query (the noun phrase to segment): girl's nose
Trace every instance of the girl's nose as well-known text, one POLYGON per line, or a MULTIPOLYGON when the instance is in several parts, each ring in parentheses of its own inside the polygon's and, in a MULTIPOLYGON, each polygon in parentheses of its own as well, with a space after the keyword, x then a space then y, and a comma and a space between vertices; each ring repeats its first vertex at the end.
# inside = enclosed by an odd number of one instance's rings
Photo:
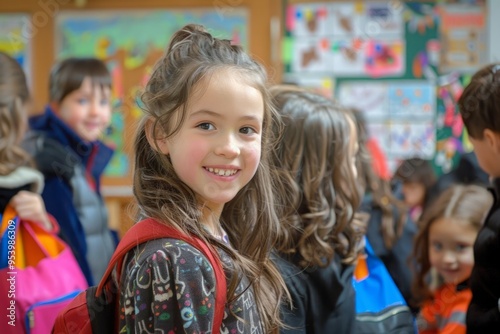
POLYGON ((240 154, 240 148, 238 140, 233 136, 235 135, 225 135, 227 136, 222 136, 221 140, 217 145, 215 149, 215 154, 226 157, 226 158, 231 159, 235 158, 236 157, 240 154))

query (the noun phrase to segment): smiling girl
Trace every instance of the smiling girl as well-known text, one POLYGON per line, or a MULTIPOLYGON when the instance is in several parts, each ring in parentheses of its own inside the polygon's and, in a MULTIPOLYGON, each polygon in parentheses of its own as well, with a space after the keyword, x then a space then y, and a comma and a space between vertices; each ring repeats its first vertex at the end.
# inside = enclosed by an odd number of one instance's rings
MULTIPOLYGON (((266 84, 267 78, 263 67, 248 56, 241 48, 228 41, 215 38, 199 25, 187 25, 175 33, 164 56, 158 61, 142 96, 145 114, 135 140, 134 193, 143 217, 153 218, 157 223, 172 226, 189 236, 198 238, 217 251, 227 278, 227 298, 220 333, 265 333, 276 332, 279 324, 279 306, 285 283, 268 257, 274 245, 279 220, 274 210, 273 183, 268 162, 273 123, 277 115, 271 104, 266 84)), ((215 317, 216 281, 214 271, 206 257, 191 245, 178 239, 164 238, 141 244, 129 253, 120 282, 120 299, 119 332, 211 333, 215 317)))
POLYGON ((465 320, 467 308, 472 296, 468 281, 474 264, 473 245, 488 210, 492 203, 492 198, 488 191, 484 188, 472 185, 466 186, 456 185, 444 192, 426 211, 420 221, 420 229, 415 241, 414 248, 416 275, 414 280, 413 295, 421 298, 420 302, 422 306, 418 320, 419 333, 452 333, 457 334, 466 333, 465 320))

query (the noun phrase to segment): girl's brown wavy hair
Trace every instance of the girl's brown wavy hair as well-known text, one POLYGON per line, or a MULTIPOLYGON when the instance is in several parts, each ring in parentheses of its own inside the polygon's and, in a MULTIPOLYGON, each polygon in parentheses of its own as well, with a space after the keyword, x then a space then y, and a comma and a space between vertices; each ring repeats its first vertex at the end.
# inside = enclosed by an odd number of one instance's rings
POLYGON ((275 332, 281 323, 279 319, 279 307, 285 288, 284 280, 268 257, 277 237, 279 221, 274 209, 273 180, 268 160, 273 139, 273 122, 280 119, 271 103, 267 85, 267 76, 264 68, 243 51, 241 47, 233 45, 229 41, 215 38, 201 26, 190 24, 175 33, 164 56, 158 61, 141 97, 146 116, 139 127, 135 142, 134 193, 142 213, 171 225, 187 233, 195 235, 228 253, 234 261, 234 267, 225 269, 234 272, 228 286, 228 303, 236 299, 235 291, 242 274, 249 278, 266 332, 275 332), (186 106, 195 89, 210 81, 210 76, 219 71, 228 71, 240 75, 242 81, 260 91, 264 101, 264 112, 261 161, 254 177, 231 201, 225 204, 220 219, 222 226, 228 234, 233 249, 213 237, 201 225, 202 212, 193 191, 179 179, 168 157, 158 152, 158 147, 152 147, 148 142, 146 133, 156 139, 170 138, 178 132, 186 117, 186 106))
POLYGON ((281 194, 279 207, 281 224, 280 237, 277 250, 284 254, 298 253, 300 266, 304 268, 310 266, 326 267, 337 253, 346 263, 351 263, 356 259, 358 242, 362 232, 352 224, 355 214, 360 202, 359 188, 351 168, 352 163, 349 159, 350 139, 353 135, 350 129, 349 118, 355 123, 349 111, 330 100, 318 95, 295 87, 278 86, 272 89, 275 104, 281 114, 284 125, 284 131, 274 157, 280 182, 277 193, 281 194))
POLYGON ((429 258, 429 233, 432 223, 441 218, 455 219, 467 222, 479 231, 483 223, 483 221, 493 201, 491 194, 485 188, 475 185, 455 185, 443 192, 431 206, 425 210, 419 222, 419 231, 415 239, 413 248, 414 270, 414 277, 412 289, 415 306, 421 305, 426 300, 432 299, 432 292, 429 286, 428 281, 431 266, 429 258))
POLYGON ((0 155, 0 175, 8 175, 18 167, 31 164, 31 160, 28 154, 20 145, 27 129, 27 122, 28 112, 26 108, 27 103, 30 99, 29 89, 28 89, 25 75, 20 65, 15 60, 5 53, 0 52, 0 155))

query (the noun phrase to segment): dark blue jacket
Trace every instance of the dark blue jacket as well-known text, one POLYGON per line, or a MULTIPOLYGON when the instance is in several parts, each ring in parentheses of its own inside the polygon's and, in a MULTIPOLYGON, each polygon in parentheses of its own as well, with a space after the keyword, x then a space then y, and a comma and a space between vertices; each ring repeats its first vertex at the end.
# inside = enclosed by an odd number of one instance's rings
POLYGON ((106 246, 105 254, 97 257, 96 261, 100 261, 99 268, 107 264, 109 248, 109 236, 110 232, 107 226, 107 212, 100 193, 100 178, 106 166, 110 161, 113 151, 99 141, 90 143, 83 140, 47 107, 44 114, 32 117, 29 121, 33 134, 26 139, 26 147, 33 155, 38 168, 45 176, 45 185, 42 195, 48 212, 56 218, 60 226, 61 236, 71 247, 90 285, 97 283, 98 275, 92 273, 92 265, 88 260, 95 261, 89 255, 90 249, 88 248, 89 234, 88 222, 99 225, 91 228, 93 234, 101 234, 99 241, 95 240, 92 247, 100 247, 99 243, 105 242, 106 246), (89 179, 93 180, 94 186, 89 186, 89 179))

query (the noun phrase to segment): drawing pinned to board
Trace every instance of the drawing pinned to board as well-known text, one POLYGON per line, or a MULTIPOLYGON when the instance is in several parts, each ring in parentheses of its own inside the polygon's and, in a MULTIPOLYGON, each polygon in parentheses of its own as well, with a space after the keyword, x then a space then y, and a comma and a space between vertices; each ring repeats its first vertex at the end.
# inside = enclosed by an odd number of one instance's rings
POLYGON ((381 82, 365 82, 350 83, 345 83, 341 85, 338 91, 338 97, 340 102, 344 105, 358 109, 362 112, 367 120, 371 121, 380 119, 384 120, 389 117, 388 98, 387 89, 388 91, 388 84, 381 82))
POLYGON ((293 72, 331 72, 333 61, 332 53, 329 50, 329 41, 326 39, 311 39, 301 38, 293 41, 293 46, 291 50, 293 52, 292 63, 292 68, 293 72))
POLYGON ((291 6, 287 12, 287 25, 294 28, 290 29, 295 37, 325 36, 331 33, 331 27, 328 26, 328 22, 329 10, 326 4, 299 4, 291 6))
POLYGON ((395 121, 390 123, 390 148, 389 155, 394 158, 395 157, 402 159, 417 156, 424 158, 430 159, 434 156, 436 143, 436 129, 433 121, 416 122, 414 121, 406 120, 404 121, 395 121))
POLYGON ((440 71, 445 72, 450 71, 473 72, 488 62, 486 23, 486 11, 485 6, 451 5, 439 6, 439 11, 441 18, 441 46, 440 71))
POLYGON ((365 71, 369 76, 376 77, 388 76, 393 75, 393 76, 403 74, 405 70, 404 42, 401 40, 386 41, 378 40, 371 40, 366 43, 365 52, 366 56, 365 63, 365 71))
POLYGON ((113 76, 113 105, 120 106, 121 111, 113 115, 112 130, 105 140, 116 147, 115 154, 105 173, 107 177, 117 178, 130 176, 130 154, 124 151, 132 146, 128 141, 131 136, 126 132, 133 131, 137 118, 140 114, 136 101, 137 92, 157 60, 162 54, 172 34, 187 23, 196 22, 205 26, 215 36, 240 42, 245 49, 248 45, 248 11, 242 8, 234 9, 221 17, 216 9, 207 9, 201 8, 187 10, 113 11, 60 12, 55 21, 56 40, 56 53, 59 58, 74 56, 89 56, 101 58, 106 62, 113 76), (118 136, 121 128, 125 133, 118 136))
POLYGON ((394 83, 388 86, 388 103, 389 113, 392 119, 396 118, 400 119, 405 118, 434 120, 435 116, 435 89, 432 85, 425 83, 414 83, 398 84, 394 83))
POLYGON ((347 38, 351 37, 355 35, 359 35, 362 31, 362 15, 364 15, 364 5, 361 3, 332 3, 330 9, 331 7, 332 18, 331 22, 332 26, 332 32, 334 36, 347 38))
POLYGON ((397 2, 391 1, 387 1, 383 2, 366 2, 366 10, 364 28, 364 32, 370 36, 370 38, 377 38, 380 36, 393 36, 402 38, 404 34, 403 16, 402 15, 403 5, 397 2))

